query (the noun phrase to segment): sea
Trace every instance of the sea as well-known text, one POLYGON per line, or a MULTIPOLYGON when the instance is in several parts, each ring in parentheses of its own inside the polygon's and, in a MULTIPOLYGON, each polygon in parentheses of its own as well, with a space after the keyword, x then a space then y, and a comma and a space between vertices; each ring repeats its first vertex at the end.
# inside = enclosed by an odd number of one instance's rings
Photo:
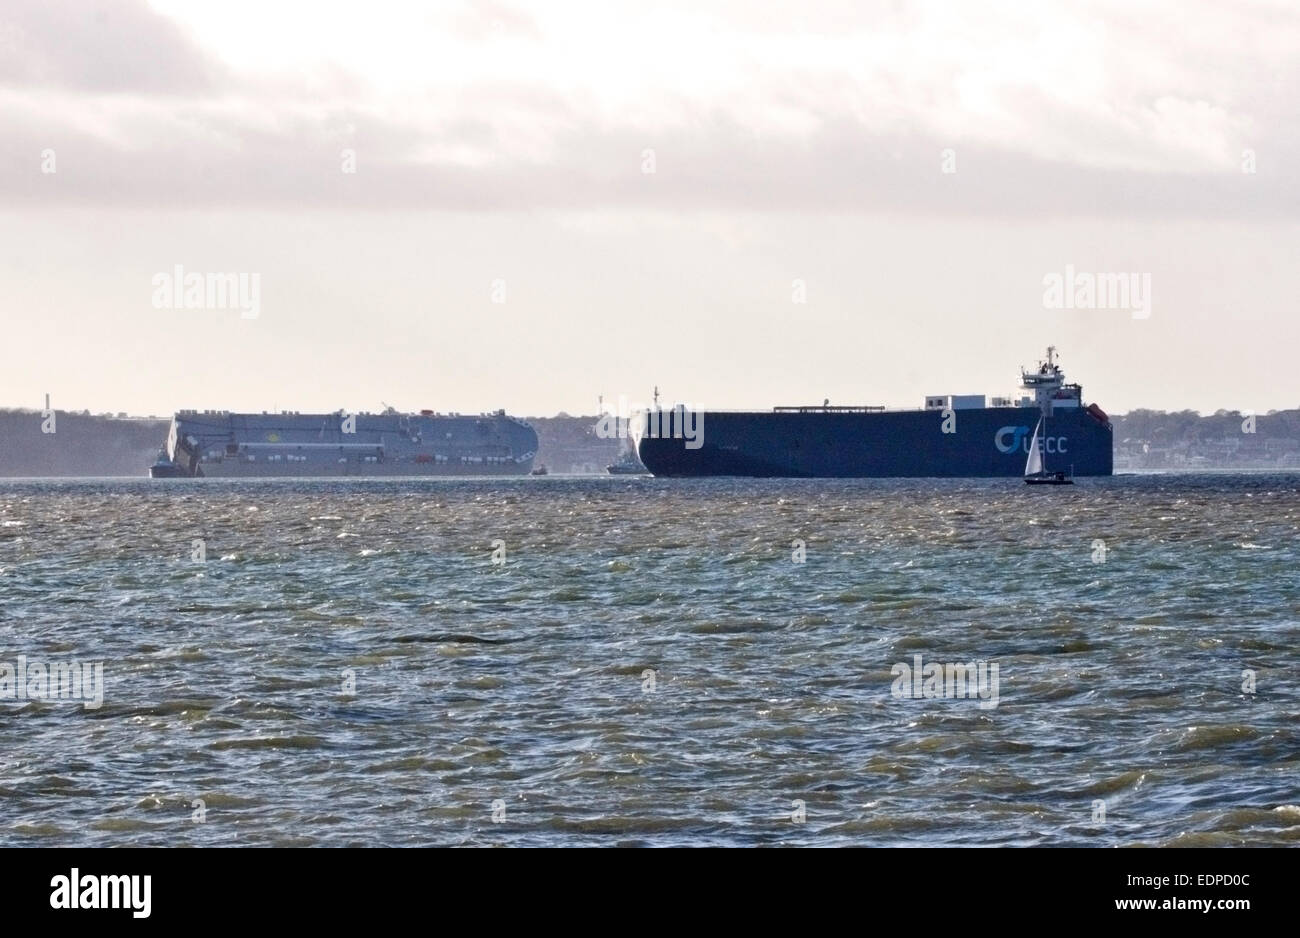
POLYGON ((375 480, 90 480, 0 481, 0 845, 290 845, 1255 846, 1300 844, 1300 473, 1204 473, 1091 477, 1065 487, 1027 487, 1018 480, 670 480, 651 477, 375 480))

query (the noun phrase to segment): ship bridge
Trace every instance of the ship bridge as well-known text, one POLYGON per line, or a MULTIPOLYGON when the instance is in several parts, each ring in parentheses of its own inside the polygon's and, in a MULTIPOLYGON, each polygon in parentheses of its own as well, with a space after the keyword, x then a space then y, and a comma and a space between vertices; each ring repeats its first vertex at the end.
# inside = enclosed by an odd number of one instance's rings
POLYGON ((1040 362, 1037 370, 1031 371, 1022 368, 1022 388, 1032 393, 1034 402, 1045 416, 1050 416, 1057 408, 1081 408, 1081 385, 1066 383, 1066 377, 1056 360, 1056 346, 1048 346, 1046 358, 1040 362))

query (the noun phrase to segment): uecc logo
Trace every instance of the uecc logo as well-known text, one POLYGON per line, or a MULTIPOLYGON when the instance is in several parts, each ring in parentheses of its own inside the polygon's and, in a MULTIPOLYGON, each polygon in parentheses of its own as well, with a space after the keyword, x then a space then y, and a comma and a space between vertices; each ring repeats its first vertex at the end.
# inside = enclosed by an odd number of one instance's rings
MULTIPOLYGON (((995 435, 995 445, 1000 452, 1008 454, 1019 450, 1027 454, 1029 450, 1029 428, 1024 426, 1006 426, 998 430, 995 435)), ((1068 438, 1063 436, 1044 437, 1039 445, 1046 453, 1067 453, 1068 438)))
POLYGON ((1023 426, 1007 426, 998 430, 995 436, 995 445, 1000 452, 1011 453, 1020 447, 1022 438, 1029 432, 1028 428, 1023 426), (1006 436, 1011 436, 1011 442, 1006 442, 1006 436))

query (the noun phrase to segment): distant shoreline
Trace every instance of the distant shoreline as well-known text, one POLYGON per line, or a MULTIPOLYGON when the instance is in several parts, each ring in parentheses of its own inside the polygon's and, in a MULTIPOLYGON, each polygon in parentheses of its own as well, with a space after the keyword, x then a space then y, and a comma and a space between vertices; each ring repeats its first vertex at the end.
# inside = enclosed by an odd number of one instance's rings
MULTIPOLYGON (((1251 417, 1232 410, 1204 416, 1188 411, 1172 413, 1139 409, 1113 417, 1115 474, 1294 471, 1300 468, 1300 408, 1251 417)), ((54 409, 56 433, 42 432, 43 411, 29 408, 0 409, 0 479, 124 479, 144 477, 166 439, 171 418, 155 418, 106 413, 98 415, 54 409)), ((552 475, 601 475, 620 455, 620 440, 603 438, 593 431, 598 415, 524 417, 539 435, 537 464, 546 466, 552 475)))

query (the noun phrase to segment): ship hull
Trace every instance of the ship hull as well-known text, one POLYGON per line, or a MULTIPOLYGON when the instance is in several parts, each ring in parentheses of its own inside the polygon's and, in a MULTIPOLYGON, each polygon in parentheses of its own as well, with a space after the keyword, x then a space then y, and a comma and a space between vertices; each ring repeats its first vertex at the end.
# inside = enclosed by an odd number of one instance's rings
MULTIPOLYGON (((326 477, 424 477, 509 476, 529 475, 529 470, 457 466, 449 468, 431 467, 408 463, 354 464, 329 464, 269 465, 251 466, 229 461, 218 463, 203 463, 195 477, 208 478, 303 478, 326 477)), ((169 475, 164 478, 183 477, 169 475)))
MULTIPOLYGON (((951 411, 950 432, 944 432, 944 412, 937 410, 884 412, 837 412, 813 410, 798 412, 702 412, 680 427, 681 412, 665 411, 643 415, 638 425, 637 456, 656 477, 726 476, 836 478, 945 477, 1022 477, 1032 433, 1040 412, 1036 408, 1002 407, 951 411)), ((1071 471, 1074 476, 1107 476, 1113 473, 1112 431, 1108 423, 1074 407, 1051 415, 1043 436, 1044 458, 1053 471, 1071 471)))
POLYGON ((501 412, 476 416, 424 414, 243 414, 183 411, 174 416, 165 449, 167 460, 150 469, 154 478, 348 477, 526 475, 532 470, 538 445, 537 433, 525 422, 501 412))
POLYGON ((180 467, 170 462, 158 463, 151 466, 149 472, 150 478, 159 479, 183 478, 187 476, 186 472, 180 467))

